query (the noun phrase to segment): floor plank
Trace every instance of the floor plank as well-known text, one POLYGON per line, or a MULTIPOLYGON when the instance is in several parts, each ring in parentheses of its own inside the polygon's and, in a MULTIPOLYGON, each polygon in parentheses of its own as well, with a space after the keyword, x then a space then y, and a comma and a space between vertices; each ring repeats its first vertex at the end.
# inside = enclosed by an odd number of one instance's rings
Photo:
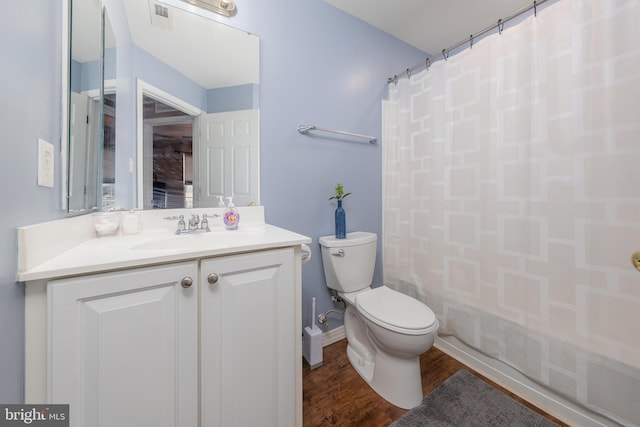
MULTIPOLYGON (((335 426, 351 426, 382 427, 387 426, 407 411, 390 404, 379 396, 365 383, 351 366, 346 356, 346 338, 324 348, 322 366, 312 370, 303 361, 303 426, 308 427, 335 426)), ((441 351, 434 347, 421 356, 421 370, 423 390, 424 395, 428 394, 445 380, 460 369, 466 369, 530 408, 564 427, 568 426, 504 389, 441 351)))

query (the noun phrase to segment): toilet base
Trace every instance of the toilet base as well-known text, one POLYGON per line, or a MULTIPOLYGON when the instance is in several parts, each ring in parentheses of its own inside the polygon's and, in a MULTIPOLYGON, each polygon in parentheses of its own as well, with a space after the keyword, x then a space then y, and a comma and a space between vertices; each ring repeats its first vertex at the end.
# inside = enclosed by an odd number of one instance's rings
MULTIPOLYGON (((419 356, 410 357, 388 354, 381 345, 376 345, 374 340, 356 309, 348 303, 345 314, 345 330, 347 338, 347 355, 351 364, 358 373, 372 389, 387 401, 403 409, 409 409, 419 405, 422 401, 422 388, 419 356)), ((432 345, 429 343, 424 349, 425 352, 432 345)))
POLYGON ((392 356, 382 351, 378 351, 376 355, 374 374, 372 379, 369 384, 377 393, 391 403, 403 409, 410 409, 420 405, 423 399, 421 375, 419 357, 408 359, 400 358, 392 356))
POLYGON ((371 361, 367 361, 358 354, 358 353, 352 346, 348 345, 347 348, 347 353, 348 359, 352 366, 365 381, 369 384, 373 378, 375 363, 371 361))
POLYGON ((347 355, 351 364, 358 373, 376 393, 394 405, 404 409, 410 409, 419 405, 423 400, 419 357, 408 359, 400 358, 389 355, 377 348, 373 362, 366 360, 358 354, 354 347, 348 344, 347 349, 347 355))

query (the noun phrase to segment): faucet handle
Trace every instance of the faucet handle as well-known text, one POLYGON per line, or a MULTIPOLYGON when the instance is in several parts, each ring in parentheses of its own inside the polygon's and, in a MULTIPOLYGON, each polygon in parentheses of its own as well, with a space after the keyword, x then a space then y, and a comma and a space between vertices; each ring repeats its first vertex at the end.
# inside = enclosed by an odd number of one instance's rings
POLYGON ((184 215, 180 215, 178 216, 170 216, 163 218, 166 220, 172 220, 170 221, 178 220, 177 231, 176 229, 176 234, 181 234, 186 228, 186 224, 184 220, 184 215))
POLYGON ((180 215, 179 218, 178 222, 177 231, 178 234, 186 229, 186 224, 184 220, 184 215, 180 215))
POLYGON ((210 232, 210 230, 207 218, 207 214, 206 213, 202 215, 202 220, 200 224, 200 228, 201 230, 205 230, 206 232, 210 232))

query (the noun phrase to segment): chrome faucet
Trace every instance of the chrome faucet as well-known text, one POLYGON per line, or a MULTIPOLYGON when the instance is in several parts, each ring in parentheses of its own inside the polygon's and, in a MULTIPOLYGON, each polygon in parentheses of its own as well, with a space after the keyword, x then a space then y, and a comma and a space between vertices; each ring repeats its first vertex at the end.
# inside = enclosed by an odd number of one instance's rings
POLYGON ((200 219, 199 215, 195 214, 191 214, 191 216, 189 220, 189 230, 193 231, 194 230, 198 229, 200 223, 200 219))
POLYGON ((206 213, 202 215, 202 221, 199 215, 195 214, 191 215, 188 222, 188 228, 185 220, 184 215, 165 217, 164 220, 178 220, 177 228, 175 234, 186 234, 200 232, 210 232, 209 223, 208 218, 214 218, 220 216, 216 214, 211 214, 207 215, 206 213))

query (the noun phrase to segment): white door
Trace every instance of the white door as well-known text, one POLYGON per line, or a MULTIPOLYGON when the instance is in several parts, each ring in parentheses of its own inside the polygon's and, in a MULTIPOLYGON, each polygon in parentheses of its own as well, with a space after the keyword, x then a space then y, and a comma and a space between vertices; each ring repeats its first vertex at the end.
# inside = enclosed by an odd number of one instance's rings
POLYGON ((89 97, 83 93, 77 93, 72 91, 70 101, 69 152, 69 180, 68 184, 69 210, 80 210, 85 208, 85 184, 87 161, 87 147, 89 134, 88 127, 88 113, 89 97))
POLYGON ((198 389, 198 363, 197 262, 188 262, 174 265, 146 268, 52 281, 48 295, 50 333, 48 339, 50 350, 49 402, 70 404, 70 425, 74 427, 195 427, 198 423, 197 405, 198 389), (194 284, 186 289, 180 281, 186 277, 193 278, 194 284))
POLYGON ((294 283, 294 253, 292 248, 224 257, 202 261, 201 268, 201 377, 201 397, 202 427, 294 427, 296 423, 296 370, 300 368, 296 350, 296 305, 294 283))
POLYGON ((199 177, 197 181, 199 185, 199 206, 217 206, 219 196, 234 196, 234 205, 239 206, 245 206, 253 202, 260 205, 259 194, 259 110, 255 109, 220 113, 204 114, 200 116, 199 163, 199 177))
POLYGON ((70 107, 69 147, 68 158, 69 169, 68 208, 73 211, 90 209, 96 207, 97 203, 98 162, 97 161, 98 149, 96 141, 100 141, 98 133, 101 127, 96 124, 100 122, 98 101, 85 92, 81 93, 71 92, 70 107))

